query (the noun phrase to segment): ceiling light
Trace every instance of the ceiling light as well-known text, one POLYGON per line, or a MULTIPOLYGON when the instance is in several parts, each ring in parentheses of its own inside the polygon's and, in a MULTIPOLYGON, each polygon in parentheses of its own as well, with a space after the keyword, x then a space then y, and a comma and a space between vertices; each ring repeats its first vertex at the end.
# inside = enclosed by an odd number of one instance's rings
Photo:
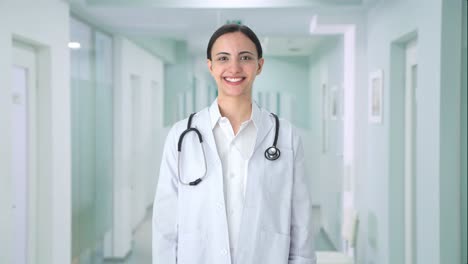
POLYGON ((81 46, 79 42, 69 42, 68 45, 69 48, 72 49, 80 49, 81 46))

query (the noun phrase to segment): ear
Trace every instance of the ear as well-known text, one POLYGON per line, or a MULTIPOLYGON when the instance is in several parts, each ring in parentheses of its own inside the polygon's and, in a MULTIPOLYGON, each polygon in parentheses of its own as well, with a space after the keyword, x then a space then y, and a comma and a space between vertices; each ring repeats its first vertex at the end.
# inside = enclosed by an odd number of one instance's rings
POLYGON ((258 65, 257 74, 258 75, 260 74, 263 68, 264 60, 264 58, 260 58, 258 61, 258 65))
POLYGON ((210 72, 211 74, 212 72, 212 61, 209 59, 207 59, 207 65, 208 69, 210 72))

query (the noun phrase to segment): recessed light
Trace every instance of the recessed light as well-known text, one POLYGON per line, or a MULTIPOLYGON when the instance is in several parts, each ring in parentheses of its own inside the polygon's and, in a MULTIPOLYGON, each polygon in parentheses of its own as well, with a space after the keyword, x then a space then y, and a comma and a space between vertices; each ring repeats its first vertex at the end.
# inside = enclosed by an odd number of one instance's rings
POLYGON ((69 42, 68 45, 69 48, 72 49, 80 49, 81 46, 79 42, 69 42))

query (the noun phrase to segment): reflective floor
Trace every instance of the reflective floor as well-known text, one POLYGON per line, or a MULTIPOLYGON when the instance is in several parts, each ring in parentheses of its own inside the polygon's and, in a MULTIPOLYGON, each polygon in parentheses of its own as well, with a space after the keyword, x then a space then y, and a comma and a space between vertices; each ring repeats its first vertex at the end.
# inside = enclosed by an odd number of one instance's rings
POLYGON ((101 263, 103 264, 117 264, 115 263, 124 264, 151 264, 152 259, 151 258, 151 217, 152 213, 149 209, 144 221, 140 225, 134 234, 133 247, 132 253, 128 257, 125 261, 120 261, 106 260, 101 263))

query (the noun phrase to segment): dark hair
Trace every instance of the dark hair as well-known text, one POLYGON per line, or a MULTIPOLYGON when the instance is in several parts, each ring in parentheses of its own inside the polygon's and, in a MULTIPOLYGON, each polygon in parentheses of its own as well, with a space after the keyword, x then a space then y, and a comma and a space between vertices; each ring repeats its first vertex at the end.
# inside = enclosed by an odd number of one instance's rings
POLYGON ((217 29, 213 34, 210 39, 207 48, 207 59, 211 60, 212 59, 211 54, 212 48, 216 40, 221 36, 228 33, 240 32, 242 33, 250 39, 255 45, 257 50, 258 56, 258 58, 262 58, 262 48, 259 40, 255 33, 248 27, 244 25, 234 24, 226 24, 217 29))

